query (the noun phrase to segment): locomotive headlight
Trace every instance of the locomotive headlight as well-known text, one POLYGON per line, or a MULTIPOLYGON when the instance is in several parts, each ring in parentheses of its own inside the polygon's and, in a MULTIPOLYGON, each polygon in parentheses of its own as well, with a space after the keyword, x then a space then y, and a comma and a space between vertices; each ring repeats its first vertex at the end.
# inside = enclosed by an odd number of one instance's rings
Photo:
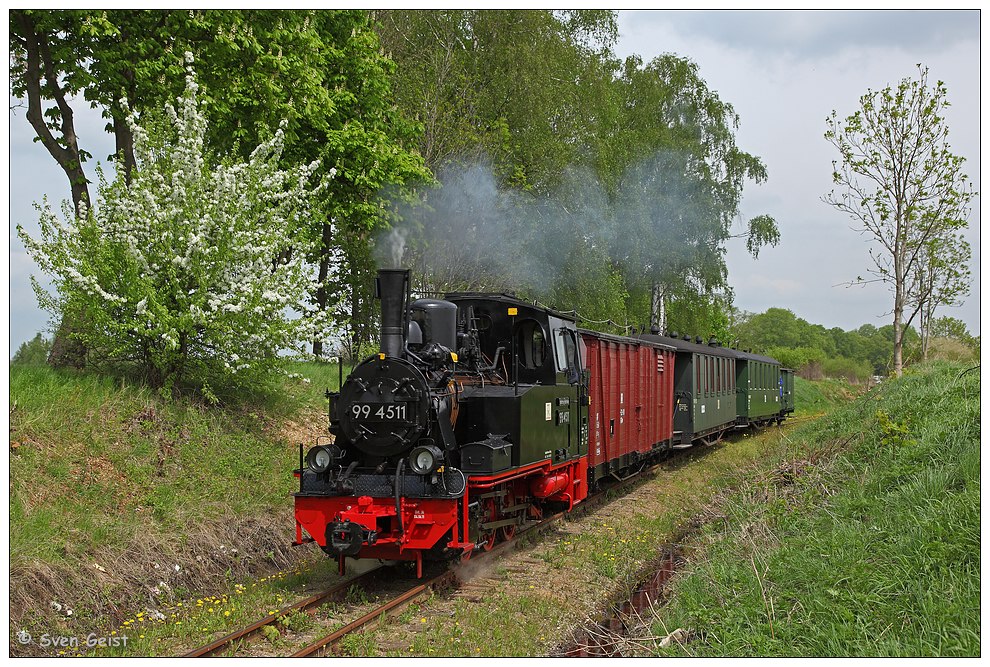
POLYGON ((432 445, 422 445, 413 449, 409 456, 408 460, 410 469, 415 473, 421 475, 425 475, 434 471, 442 462, 443 454, 440 449, 432 445))
POLYGON ((325 446, 318 446, 311 449, 306 456, 306 463, 311 470, 316 473, 323 473, 329 468, 333 460, 332 454, 329 448, 325 446))

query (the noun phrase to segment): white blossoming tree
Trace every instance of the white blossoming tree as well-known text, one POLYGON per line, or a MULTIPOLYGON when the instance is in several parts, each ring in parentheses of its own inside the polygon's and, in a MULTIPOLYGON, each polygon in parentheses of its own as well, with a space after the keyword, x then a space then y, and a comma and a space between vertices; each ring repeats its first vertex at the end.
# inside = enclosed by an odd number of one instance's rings
POLYGON ((209 386, 236 385, 259 379, 280 368, 285 349, 295 349, 328 326, 324 316, 305 299, 313 279, 304 265, 306 221, 311 199, 321 186, 309 184, 317 163, 287 171, 277 167, 283 144, 282 129, 253 152, 247 162, 211 163, 203 147, 207 123, 197 100, 197 86, 189 53, 186 91, 164 119, 145 128, 130 116, 135 143, 136 168, 129 180, 119 173, 111 183, 100 172, 99 205, 77 217, 67 202, 60 220, 46 202, 41 206, 40 239, 32 239, 20 226, 17 231, 37 264, 52 277, 58 293, 48 295, 35 284, 40 303, 57 317, 82 312, 87 326, 79 333, 97 362, 133 362, 145 370, 153 383, 168 390, 178 382, 199 381, 208 396, 215 396, 209 386))

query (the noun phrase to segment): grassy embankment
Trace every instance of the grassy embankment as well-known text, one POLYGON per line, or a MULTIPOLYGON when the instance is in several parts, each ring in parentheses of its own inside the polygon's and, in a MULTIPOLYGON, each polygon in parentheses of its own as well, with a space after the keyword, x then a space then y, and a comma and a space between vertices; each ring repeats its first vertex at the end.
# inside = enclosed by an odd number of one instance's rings
POLYGON ((660 637, 677 628, 689 629, 695 638, 685 645, 666 649, 661 654, 711 656, 957 656, 980 655, 980 372, 958 364, 939 364, 910 369, 903 379, 886 382, 870 394, 795 433, 783 452, 786 463, 768 474, 756 474, 723 504, 724 520, 707 524, 693 545, 691 560, 674 586, 670 605, 660 612, 652 632, 660 637))
MULTIPOLYGON (((323 387, 336 385, 337 367, 302 366, 295 369, 313 381, 291 383, 282 394, 256 397, 219 410, 185 399, 165 403, 147 388, 117 379, 51 371, 43 367, 11 368, 11 630, 68 635, 101 631, 129 636, 128 646, 110 652, 119 655, 172 655, 281 607, 302 589, 336 577, 327 560, 293 565, 286 546, 291 536, 291 506, 286 497, 294 485, 289 471, 295 462, 297 442, 310 442, 325 429, 323 387)), ((595 547, 602 535, 578 535, 566 545, 547 544, 541 557, 554 571, 567 562, 616 583, 629 576, 634 565, 652 557, 654 543, 694 508, 693 492, 708 494, 710 467, 686 474, 674 471, 667 501, 683 511, 640 519, 641 536, 605 553, 595 547)), ((819 410, 845 393, 841 386, 807 385, 797 381, 801 404, 819 410)), ((725 461, 712 461, 726 472, 760 454, 756 440, 724 451, 725 461)), ((494 627, 479 616, 478 636, 466 635, 464 645, 488 643, 483 638, 494 627)), ((566 615, 567 608, 535 598, 531 607, 566 615)), ((16 653, 59 653, 11 644, 16 653)), ((295 631, 304 619, 294 618, 283 631, 295 631)), ((410 643, 429 641, 427 631, 410 643)), ((470 629, 471 610, 465 610, 464 619, 470 629)), ((610 537, 618 527, 600 528, 610 537)))
MULTIPOLYGON (((348 644, 351 655, 536 655, 554 650, 576 618, 628 586, 664 545, 681 534, 686 521, 706 524, 682 584, 686 592, 716 557, 719 543, 726 549, 741 540, 765 539, 766 532, 757 519, 769 516, 786 523, 789 511, 808 510, 811 518, 822 501, 795 504, 795 489, 811 483, 812 475, 827 475, 827 487, 836 498, 847 484, 864 486, 858 473, 843 476, 835 461, 854 463, 863 457, 854 448, 878 425, 888 440, 902 430, 901 401, 896 383, 882 387, 878 404, 862 401, 819 424, 781 430, 771 429, 755 437, 744 437, 720 446, 690 452, 632 494, 618 499, 609 510, 575 521, 557 537, 548 537, 535 546, 536 562, 528 555, 521 571, 509 561, 491 573, 492 590, 483 604, 437 597, 377 632, 357 635, 348 644), (739 517, 747 502, 762 512, 747 520, 739 517), (544 628, 544 633, 531 632, 534 627, 544 628), (840 426, 851 428, 852 438, 840 426), (887 414, 886 423, 878 415, 887 414)), ((269 553, 232 554, 219 552, 214 536, 210 553, 198 541, 202 535, 181 521, 169 521, 167 515, 142 508, 140 521, 110 513, 110 504, 92 492, 85 503, 75 496, 87 496, 84 483, 76 493, 61 491, 72 513, 58 525, 64 528, 83 515, 87 508, 97 507, 114 527, 84 550, 55 555, 50 559, 63 571, 69 571, 77 581, 94 579, 107 598, 86 611, 104 626, 131 637, 128 647, 113 654, 142 655, 174 654, 196 643, 201 643, 279 606, 312 579, 332 579, 325 562, 309 572, 298 568, 274 574, 269 553), (177 585, 150 605, 164 612, 164 618, 149 618, 149 614, 138 614, 121 599, 111 600, 108 591, 124 592, 118 578, 123 565, 99 554, 128 553, 128 536, 146 542, 150 538, 176 539, 175 556, 185 556, 188 569, 213 573, 213 593, 188 579, 188 570, 164 577, 177 585), (269 575, 249 582, 243 575, 252 570, 269 575), (108 573, 85 568, 100 563, 107 565, 108 573), (201 556, 209 562, 205 565, 190 556, 201 556), (217 567, 232 566, 225 576, 217 567)), ((749 590, 754 614, 764 609, 764 616, 749 617, 742 611, 735 636, 713 624, 722 615, 732 627, 731 607, 742 603, 716 591, 716 600, 699 597, 693 607, 690 592, 674 595, 677 606, 665 611, 653 632, 682 625, 696 631, 696 639, 684 648, 691 653, 840 654, 864 652, 845 643, 843 651, 827 644, 804 650, 780 644, 782 629, 796 617, 793 605, 780 612, 786 602, 776 570, 757 569, 763 587, 749 590), (735 637, 736 644, 727 644, 716 637, 735 637)), ((166 406, 133 387, 122 391, 110 380, 85 385, 84 378, 70 377, 55 394, 65 394, 58 408, 48 406, 52 401, 21 402, 12 413, 12 440, 29 440, 24 446, 57 451, 57 446, 25 435, 38 427, 25 417, 37 411, 46 416, 64 414, 54 422, 90 423, 95 415, 116 414, 91 436, 95 441, 116 442, 105 454, 108 459, 120 448, 121 428, 150 407, 156 407, 163 432, 187 431, 174 441, 195 440, 197 416, 181 419, 186 412, 215 414, 193 404, 166 406), (137 390, 139 400, 122 398, 137 390)), ((177 499, 176 512, 211 528, 257 521, 258 510, 247 516, 230 515, 229 507, 252 506, 250 499, 233 499, 228 491, 247 470, 235 467, 236 475, 192 483, 177 478, 152 479, 152 487, 165 485, 170 490, 157 492, 177 499)), ((266 401, 264 410, 245 407, 222 419, 215 439, 203 437, 203 443, 218 445, 240 442, 242 447, 268 448, 269 458, 293 459, 295 438, 280 436, 250 439, 250 435, 278 430, 277 424, 285 424, 295 397, 283 404, 266 401)), ((271 465, 270 472, 256 473, 255 483, 236 488, 268 503, 270 515, 285 533, 268 539, 275 542, 287 537, 291 516, 283 498, 293 485, 280 464, 257 461, 255 465, 271 465), (284 483, 284 491, 271 487, 284 483)), ((805 383, 797 381, 799 416, 817 414, 852 394, 840 383, 805 383)), ((45 489, 47 477, 31 477, 31 470, 44 470, 42 457, 14 472, 15 458, 24 456, 18 447, 12 462, 12 513, 18 488, 37 478, 45 489)), ((312 385, 295 387, 311 410, 323 411, 322 386, 333 383, 315 379, 312 385)), ((162 573, 144 561, 141 593, 147 605, 149 585, 162 573)), ((830 604, 846 594, 844 574, 838 573, 831 594, 821 586, 830 604)), ((11 536, 13 557, 16 543, 22 555, 31 541, 15 534, 21 529, 12 521, 11 536)), ((290 636, 302 619, 286 619, 284 632, 290 636)), ((748 567, 751 561, 727 549, 729 559, 748 567)), ((753 563, 769 564, 767 552, 753 552, 753 563)), ((838 610, 839 627, 854 633, 856 624, 843 621, 838 610)), ((41 627, 52 631, 53 613, 49 609, 41 627)), ((12 561, 43 567, 47 562, 22 558, 12 561)), ((972 373, 962 377, 969 392, 975 381, 972 373)), ((175 475, 201 474, 179 465, 175 475)), ((116 494, 116 484, 109 483, 103 495, 116 494)), ((942 598, 960 599, 951 588, 942 598)), ((336 369, 324 369, 324 374, 336 379, 336 369)), ((78 433, 62 441, 73 442, 83 439, 78 433)), ((52 426, 49 433, 74 432, 52 426)), ((833 562, 832 571, 838 572, 843 563, 833 562)), ((941 375, 961 372, 960 366, 941 375)), ((977 531, 977 590, 978 596, 978 535, 977 531)), ((18 588, 15 575, 11 593, 18 588)), ((95 588, 86 582, 85 592, 95 588)), ((927 584, 916 580, 919 589, 927 584)))
POLYGON ((44 366, 12 366, 10 370, 10 591, 12 632, 23 627, 37 634, 113 628, 140 610, 146 615, 193 595, 227 591, 239 577, 270 574, 296 560, 287 546, 293 535, 290 493, 295 485, 291 472, 298 459, 298 442, 310 444, 326 432, 324 389, 337 383, 336 365, 300 364, 293 369, 312 381, 290 381, 279 391, 245 398, 220 408, 186 398, 165 402, 153 391, 125 379, 85 374, 56 372, 44 366))

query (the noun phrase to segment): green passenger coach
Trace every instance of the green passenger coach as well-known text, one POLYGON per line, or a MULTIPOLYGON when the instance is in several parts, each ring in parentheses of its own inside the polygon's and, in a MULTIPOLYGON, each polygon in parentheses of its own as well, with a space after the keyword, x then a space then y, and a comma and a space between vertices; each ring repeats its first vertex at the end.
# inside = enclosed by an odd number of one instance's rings
POLYGON ((689 447, 694 439, 716 439, 724 432, 732 428, 736 418, 736 351, 720 346, 714 339, 706 345, 701 338, 680 338, 643 334, 638 338, 675 347, 676 358, 674 382, 673 449, 689 447))
POLYGON ((747 352, 734 351, 736 356, 736 428, 743 428, 753 425, 761 425, 778 420, 784 407, 782 401, 783 395, 782 386, 781 364, 775 359, 747 352))

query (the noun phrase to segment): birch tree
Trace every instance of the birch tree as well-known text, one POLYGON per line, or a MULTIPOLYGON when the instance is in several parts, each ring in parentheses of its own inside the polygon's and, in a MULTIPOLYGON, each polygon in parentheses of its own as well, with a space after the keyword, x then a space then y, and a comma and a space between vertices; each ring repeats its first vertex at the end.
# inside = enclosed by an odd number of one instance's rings
POLYGON ((951 237, 965 229, 969 202, 975 194, 962 168, 965 159, 951 152, 945 112, 949 105, 945 83, 939 81, 929 86, 927 67, 918 66, 919 77, 902 79, 896 87, 889 86, 879 91, 868 90, 859 100, 859 109, 843 119, 834 111, 827 119, 826 139, 839 151, 840 159, 833 162, 833 182, 836 187, 822 200, 851 217, 860 231, 872 240, 870 278, 858 277, 856 283, 881 282, 893 292, 893 372, 900 376, 903 368, 904 331, 925 301, 914 279, 922 264, 943 261, 945 248, 932 241, 951 237))

